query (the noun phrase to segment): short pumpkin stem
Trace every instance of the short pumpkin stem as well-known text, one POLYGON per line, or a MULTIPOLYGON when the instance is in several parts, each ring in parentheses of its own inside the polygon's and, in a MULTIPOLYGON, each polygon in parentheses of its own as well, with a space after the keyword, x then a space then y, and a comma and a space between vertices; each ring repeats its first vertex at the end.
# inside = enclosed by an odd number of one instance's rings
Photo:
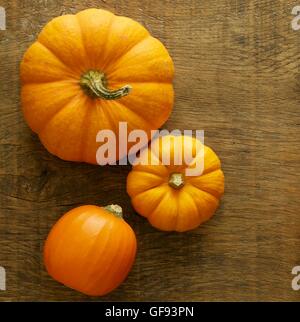
POLYGON ((106 206, 105 205, 104 209, 110 212, 116 216, 120 218, 123 218, 123 214, 122 207, 118 205, 114 204, 106 206))
POLYGON ((80 86, 90 97, 95 98, 99 98, 107 100, 113 100, 121 98, 129 94, 132 88, 129 84, 119 89, 115 90, 110 90, 106 87, 107 85, 105 74, 95 70, 90 70, 82 75, 80 81, 80 86))
POLYGON ((183 187, 185 183, 183 174, 181 173, 172 173, 169 178, 169 182, 168 182, 171 187, 175 189, 179 189, 183 187))

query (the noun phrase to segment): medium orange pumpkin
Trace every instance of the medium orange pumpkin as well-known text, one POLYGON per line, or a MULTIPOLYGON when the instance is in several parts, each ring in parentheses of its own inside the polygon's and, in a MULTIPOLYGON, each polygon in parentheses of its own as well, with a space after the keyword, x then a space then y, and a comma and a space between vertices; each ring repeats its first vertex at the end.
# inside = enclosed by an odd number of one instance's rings
MULTIPOLYGON (((135 129, 142 129, 146 131, 150 140, 150 130, 159 128, 168 118, 173 105, 173 89, 172 82, 174 71, 172 60, 167 51, 160 41, 150 35, 144 27, 130 18, 116 16, 110 12, 98 9, 88 9, 73 15, 66 15, 55 18, 44 27, 37 40, 25 53, 21 66, 21 76, 22 86, 21 97, 24 116, 31 129, 39 135, 40 139, 49 152, 65 160, 96 163, 96 152, 101 143, 96 143, 96 136, 99 130, 106 129, 111 130, 118 134, 119 122, 128 122, 128 131, 135 129)), ((132 144, 128 144, 128 152, 132 144)))
POLYGON ((160 230, 181 232, 193 229, 209 219, 213 215, 219 204, 219 201, 224 191, 224 177, 219 159, 212 149, 204 145, 198 140, 192 137, 186 136, 171 136, 161 137, 151 144, 151 148, 144 150, 140 157, 139 164, 135 165, 129 174, 127 180, 127 192, 131 198, 132 204, 136 211, 141 215, 147 218, 152 225, 160 230), (196 170, 196 161, 200 166, 202 161, 204 162, 202 172, 196 175, 186 174, 186 169, 196 170), (179 156, 183 160, 182 165, 178 165, 175 161, 180 160, 179 156), (166 156, 170 156, 168 164, 165 164, 166 156), (192 157, 184 159, 185 152, 192 157), (153 165, 149 165, 151 159, 153 165))
POLYGON ((91 296, 100 296, 110 292, 121 284, 128 274, 134 262, 136 251, 136 239, 135 234, 131 228, 122 218, 122 209, 117 205, 113 205, 102 208, 95 206, 88 205, 76 208, 66 213, 54 226, 50 232, 46 241, 44 249, 44 263, 49 274, 56 280, 71 288, 91 296))

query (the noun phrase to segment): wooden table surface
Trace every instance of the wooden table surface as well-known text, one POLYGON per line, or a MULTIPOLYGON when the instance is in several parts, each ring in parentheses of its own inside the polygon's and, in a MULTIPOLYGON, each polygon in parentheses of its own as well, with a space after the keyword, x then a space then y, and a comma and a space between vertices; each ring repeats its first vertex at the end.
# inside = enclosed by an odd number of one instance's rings
POLYGON ((126 282, 106 297, 91 300, 159 301, 174 300, 190 301, 243 300, 249 301, 300 300, 300 293, 291 289, 292 268, 300 263, 300 174, 300 116, 300 33, 291 28, 292 8, 300 2, 289 0, 252 0, 100 1, 42 0, 36 1, 0 0, 0 5, 7 10, 7 31, 0 31, 0 263, 7 271, 7 291, 0 291, 0 300, 7 301, 56 300, 61 301, 90 299, 55 282, 45 272, 42 259, 42 248, 49 229, 65 211, 82 204, 96 204, 121 203, 126 212, 126 218, 136 231, 139 249, 134 267, 126 282), (43 26, 52 18, 58 15, 77 12, 88 7, 106 8, 117 14, 131 17, 140 22, 165 44, 174 60, 176 70, 175 87, 176 97, 174 110, 164 129, 205 129, 205 143, 219 153, 226 179, 226 187, 221 206, 211 221, 196 230, 184 234, 164 233, 155 230, 141 217, 134 213, 125 190, 126 176, 130 170, 129 166, 103 167, 65 162, 49 154, 24 122, 20 107, 19 63, 27 47, 33 42, 43 26))

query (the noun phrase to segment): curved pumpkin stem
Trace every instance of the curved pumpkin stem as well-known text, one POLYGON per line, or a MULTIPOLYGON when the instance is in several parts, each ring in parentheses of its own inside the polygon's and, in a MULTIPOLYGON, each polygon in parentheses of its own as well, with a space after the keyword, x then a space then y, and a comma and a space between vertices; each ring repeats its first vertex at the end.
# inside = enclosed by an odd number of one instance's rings
POLYGON ((118 205, 114 204, 111 204, 113 205, 109 205, 104 207, 102 207, 106 210, 110 212, 116 216, 120 218, 123 218, 123 214, 122 207, 118 205))
POLYGON ((95 70, 91 70, 82 75, 80 81, 80 85, 87 94, 93 98, 99 98, 107 100, 112 100, 121 98, 129 94, 132 88, 129 84, 119 89, 115 90, 109 90, 106 86, 106 81, 105 74, 95 70))
POLYGON ((181 173, 172 173, 169 178, 169 182, 168 182, 171 187, 175 189, 179 189, 183 187, 185 183, 184 179, 184 175, 181 173))

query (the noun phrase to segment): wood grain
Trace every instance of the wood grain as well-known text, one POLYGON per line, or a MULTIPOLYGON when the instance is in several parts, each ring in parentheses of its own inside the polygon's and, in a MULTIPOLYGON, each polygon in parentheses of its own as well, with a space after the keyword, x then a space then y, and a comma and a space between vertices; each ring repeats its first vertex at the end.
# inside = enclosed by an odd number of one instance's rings
POLYGON ((300 33, 291 29, 291 9, 300 2, 289 0, 248 0, 104 1, 41 0, 37 1, 0 0, 0 5, 7 9, 7 30, 0 32, 0 263, 7 270, 7 292, 0 291, 0 301, 49 301, 83 301, 91 299, 64 287, 52 280, 44 271, 42 259, 43 243, 51 226, 65 212, 75 206, 88 203, 100 205, 117 202, 123 204, 128 222, 134 227, 138 238, 138 256, 133 270, 124 284, 108 296, 96 300, 157 301, 176 300, 189 301, 242 300, 251 301, 300 300, 300 292, 291 290, 292 267, 300 264, 299 168, 300 164, 300 119, 299 115, 300 89, 299 63, 300 59, 300 33), (212 220, 197 230, 185 234, 163 233, 155 230, 142 218, 135 214, 125 191, 126 176, 131 167, 102 167, 64 162, 46 152, 35 135, 30 131, 23 119, 20 107, 19 63, 27 47, 32 43, 43 26, 52 18, 60 14, 73 13, 89 7, 100 7, 138 20, 166 45, 174 60, 176 68, 175 90, 176 100, 173 113, 165 128, 170 129, 204 129, 206 143, 220 155, 226 178, 226 191, 220 208, 212 220))

